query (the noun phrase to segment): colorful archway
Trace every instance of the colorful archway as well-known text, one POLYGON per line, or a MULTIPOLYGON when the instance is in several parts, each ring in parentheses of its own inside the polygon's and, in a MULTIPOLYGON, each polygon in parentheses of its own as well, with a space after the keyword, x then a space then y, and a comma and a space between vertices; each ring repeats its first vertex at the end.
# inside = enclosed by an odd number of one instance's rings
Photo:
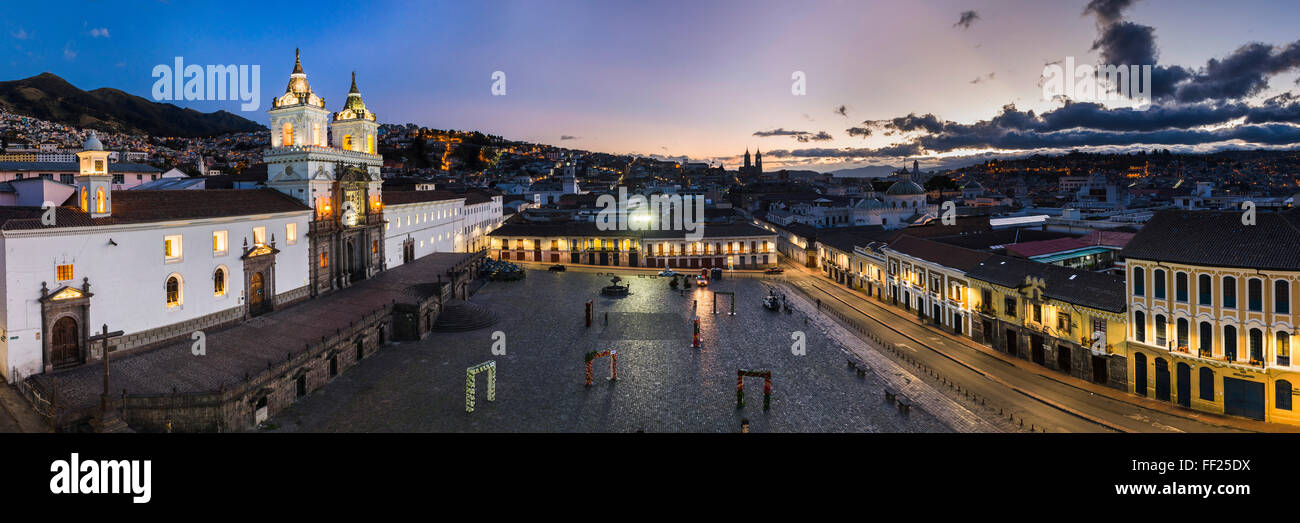
POLYGON ((592 351, 585 354, 585 386, 592 386, 594 381, 593 370, 593 363, 595 359, 603 357, 609 357, 611 364, 611 374, 610 381, 614 381, 618 380, 617 351, 614 349, 609 349, 602 351, 592 351))
POLYGON ((470 413, 474 411, 475 403, 475 383, 476 375, 486 370, 488 374, 487 383, 487 401, 495 401, 495 385, 496 381, 495 364, 494 360, 490 360, 467 368, 466 381, 466 412, 470 413))
POLYGON ((764 403, 763 407, 765 411, 770 408, 771 383, 771 370, 756 370, 738 369, 737 374, 737 386, 736 390, 737 404, 737 408, 744 407, 744 377, 760 377, 764 379, 764 403))

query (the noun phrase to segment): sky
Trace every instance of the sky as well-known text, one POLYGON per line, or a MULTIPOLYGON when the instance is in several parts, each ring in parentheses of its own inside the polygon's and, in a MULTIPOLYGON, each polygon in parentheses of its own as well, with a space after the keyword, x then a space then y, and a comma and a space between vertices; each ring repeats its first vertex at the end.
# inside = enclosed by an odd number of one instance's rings
POLYGON ((51 71, 85 90, 109 86, 151 99, 155 67, 181 57, 187 65, 260 65, 260 107, 244 112, 239 101, 175 101, 201 111, 226 110, 264 124, 271 98, 283 93, 298 48, 312 89, 334 110, 341 109, 353 70, 364 99, 382 122, 481 131, 510 138, 594 151, 718 161, 734 168, 745 150, 763 149, 765 166, 828 170, 920 160, 924 167, 1013 154, 1164 147, 1181 151, 1228 147, 1292 147, 1300 142, 1300 103, 1292 97, 1300 70, 1300 5, 1293 1, 1062 0, 1058 1, 628 1, 294 2, 229 0, 220 2, 65 2, 55 17, 47 4, 10 4, 0 25, 0 79, 13 80, 51 71), (1044 98, 1044 66, 1071 57, 1079 64, 1117 63, 1154 65, 1152 101, 1044 98), (496 71, 505 73, 505 95, 493 95, 496 71), (795 75, 801 75, 803 91, 795 94, 795 75))

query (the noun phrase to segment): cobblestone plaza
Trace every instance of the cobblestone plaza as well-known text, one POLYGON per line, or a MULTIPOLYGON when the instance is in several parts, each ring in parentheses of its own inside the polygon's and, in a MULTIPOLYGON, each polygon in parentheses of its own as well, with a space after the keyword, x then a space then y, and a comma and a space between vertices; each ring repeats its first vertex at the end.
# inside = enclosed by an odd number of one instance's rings
POLYGON ((461 333, 433 333, 422 341, 391 344, 270 420, 268 430, 323 432, 736 432, 747 418, 752 432, 948 432, 952 429, 922 407, 903 414, 883 398, 884 382, 871 371, 862 378, 846 366, 844 349, 818 325, 825 321, 806 322, 805 314, 816 314, 806 301, 797 300, 795 313, 770 312, 761 306, 769 285, 761 279, 721 279, 704 289, 670 290, 667 278, 622 274, 633 295, 623 298, 604 298, 598 293, 611 277, 594 273, 530 271, 523 281, 488 283, 471 300, 495 312, 499 319, 494 327, 461 333), (490 359, 496 363, 496 401, 487 401, 487 374, 478 374, 475 412, 465 412, 465 369, 490 359), (736 374, 738 369, 772 370, 771 410, 763 410, 763 379, 745 378, 745 407, 736 408, 736 374), (619 379, 611 383, 609 358, 594 360, 595 385, 584 386, 586 352, 617 349, 619 379), (701 320, 702 348, 693 349, 691 319, 696 302, 701 320), (792 333, 806 334, 806 354, 792 354, 792 333), (712 314, 714 292, 735 292, 735 316, 728 315, 730 296, 717 294, 718 315, 712 314), (505 355, 493 355, 493 331, 505 333, 505 355), (590 329, 584 324, 584 303, 594 300, 595 316, 590 329))

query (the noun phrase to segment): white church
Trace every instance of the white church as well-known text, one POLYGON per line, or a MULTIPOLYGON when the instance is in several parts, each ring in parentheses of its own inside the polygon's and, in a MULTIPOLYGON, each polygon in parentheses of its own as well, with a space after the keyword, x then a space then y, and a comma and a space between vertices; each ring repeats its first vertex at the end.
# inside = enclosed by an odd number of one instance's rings
POLYGON ((88 364, 103 358, 98 345, 86 342, 104 325, 125 333, 112 341, 114 353, 144 348, 187 336, 195 330, 225 326, 351 285, 384 270, 432 252, 471 252, 487 248, 487 234, 501 224, 501 196, 484 192, 382 191, 376 117, 363 103, 354 78, 342 109, 331 114, 309 84, 298 58, 285 91, 270 107, 271 145, 263 155, 268 169, 267 188, 218 190, 113 190, 107 152, 93 132, 79 153, 75 190, 60 207, 0 206, 0 373, 10 382, 35 374, 88 364))

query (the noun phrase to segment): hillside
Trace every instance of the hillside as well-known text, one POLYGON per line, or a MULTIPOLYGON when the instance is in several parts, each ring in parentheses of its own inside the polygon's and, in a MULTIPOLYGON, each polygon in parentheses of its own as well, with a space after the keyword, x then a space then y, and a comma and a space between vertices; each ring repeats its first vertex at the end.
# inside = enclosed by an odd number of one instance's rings
POLYGON ((264 126, 226 111, 204 113, 166 103, 159 103, 112 88, 101 88, 90 91, 81 90, 56 75, 47 72, 33 77, 12 81, 0 82, 0 106, 10 112, 80 127, 127 133, 187 137, 210 136, 233 132, 263 130, 264 126))

